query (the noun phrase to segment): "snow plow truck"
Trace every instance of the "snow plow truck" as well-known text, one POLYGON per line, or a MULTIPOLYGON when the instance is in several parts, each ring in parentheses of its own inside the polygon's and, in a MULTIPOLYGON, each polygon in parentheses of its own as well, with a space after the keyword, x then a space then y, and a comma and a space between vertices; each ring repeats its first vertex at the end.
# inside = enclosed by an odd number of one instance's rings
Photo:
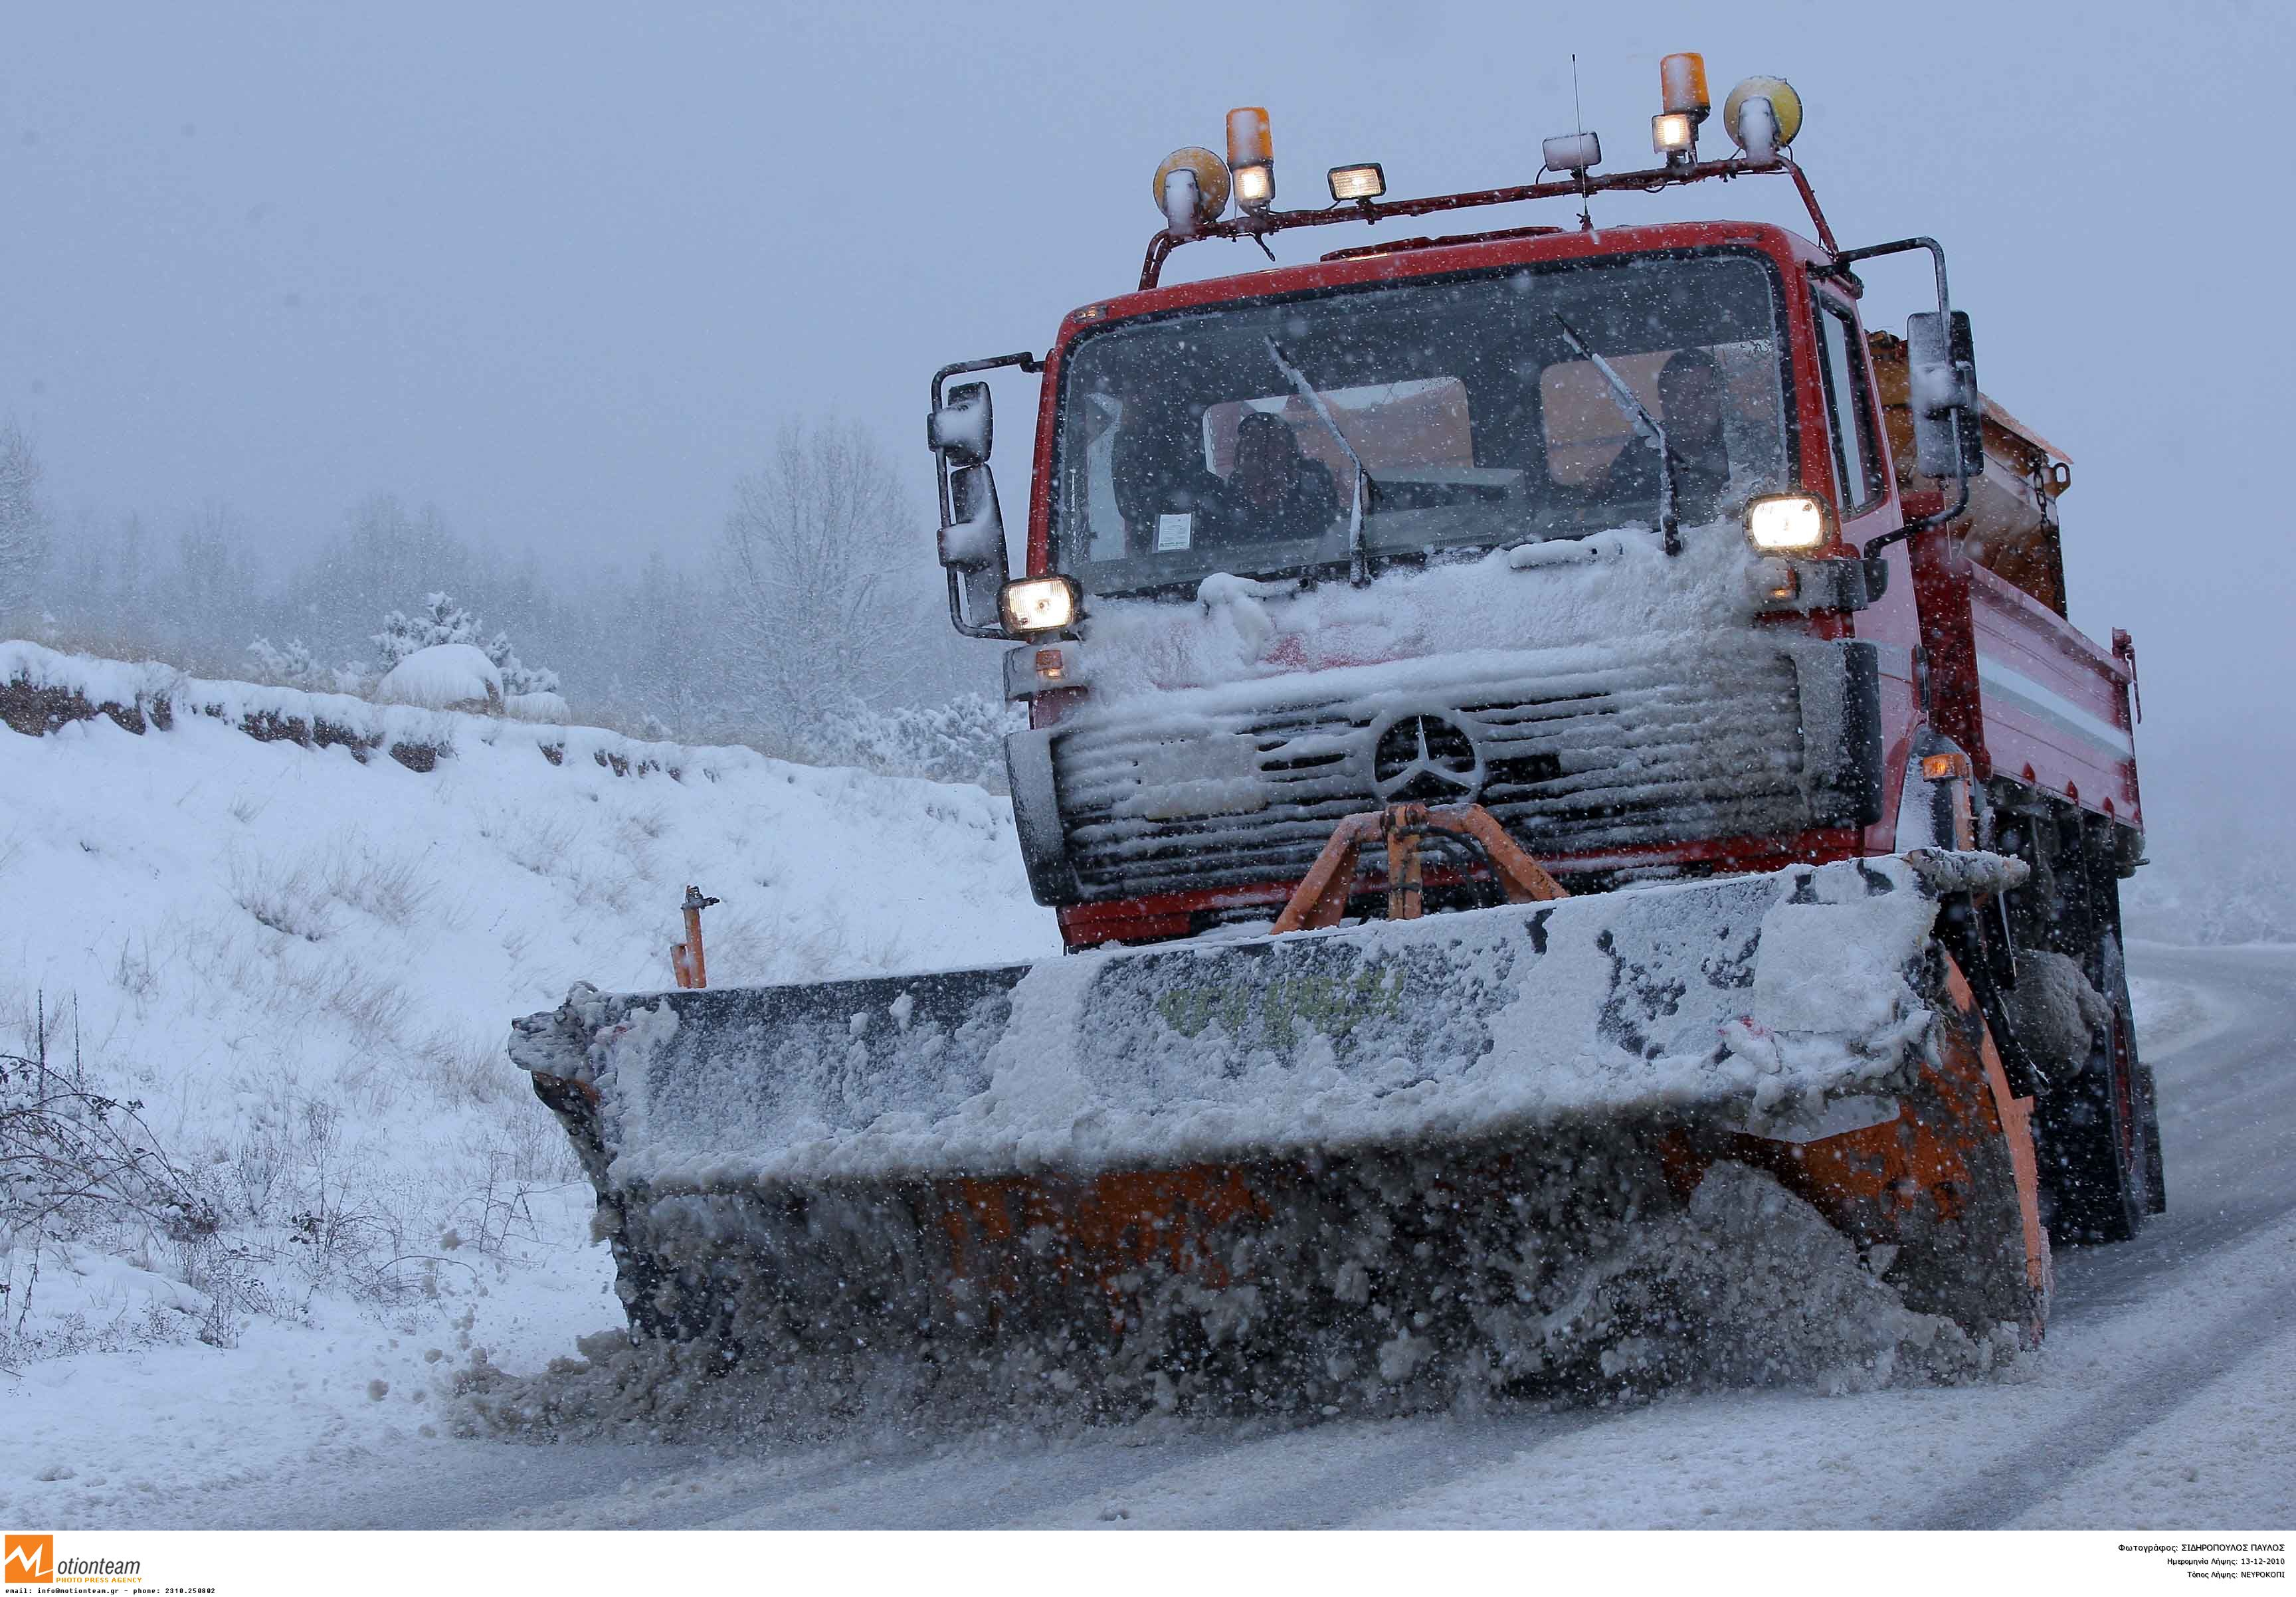
POLYGON ((1727 155, 1699 150, 1711 108, 1699 57, 1667 57, 1648 168, 1606 174, 1594 134, 1549 139, 1532 183, 1396 199, 1376 163, 1331 168, 1328 205, 1280 209, 1266 112, 1232 112, 1226 152, 1176 151, 1151 184, 1161 215, 1136 289, 1070 312, 1047 351, 952 364, 933 376, 930 417, 952 621, 965 636, 1003 641, 1004 691, 1028 715, 1005 745, 1017 839, 1035 897, 1056 913, 1066 956, 1032 964, 775 987, 704 987, 695 894, 673 992, 594 991, 516 1023, 509 1048, 585 1161, 634 1336, 868 1378, 882 1366, 995 1372, 1126 1405, 1321 1409, 1609 1375, 1713 1309, 1718 1286, 1666 1289, 1667 1251, 1792 1207, 1915 1310, 1998 1342, 2042 1334, 2055 1243, 2127 1239, 2165 1203, 2152 1079, 2138 1058, 2121 955, 2118 885, 2143 860, 2130 640, 2099 647, 2068 623, 2058 511, 2069 457, 1984 394, 1936 241, 1840 247, 1792 152, 1803 106, 1783 80, 1748 78, 1723 103, 1727 155), (1743 180, 1791 184, 1810 231, 1734 220, 1595 225, 1616 196, 1743 180), (987 373, 1039 380, 1022 571, 1009 569, 987 373), (1273 244, 1323 230, 1527 203, 1561 211, 1545 224, 1377 240, 1278 265, 1273 244), (1901 335, 1864 325, 1862 269, 1904 254, 1923 293, 1901 335), (1266 253, 1243 274, 1162 285, 1172 253, 1214 240, 1266 253), (1763 1200, 1702 1201, 1751 1171, 1763 1200))

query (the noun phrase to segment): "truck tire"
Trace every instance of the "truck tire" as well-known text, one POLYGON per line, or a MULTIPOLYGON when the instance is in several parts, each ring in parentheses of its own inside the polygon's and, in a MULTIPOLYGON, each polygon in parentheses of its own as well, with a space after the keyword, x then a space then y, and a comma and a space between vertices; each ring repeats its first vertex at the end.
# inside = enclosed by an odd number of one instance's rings
POLYGON ((2165 1200, 2157 1145, 2157 1122, 2148 1077, 2139 1063, 2130 1002, 2117 937, 2103 938, 2103 993, 2113 1007, 2110 1026, 2097 1040, 2082 1071, 2044 1097, 2038 1117, 2038 1151, 2043 1184, 2051 1200, 2048 1223, 2053 1240, 2066 1242, 2113 1242, 2132 1239, 2165 1200))

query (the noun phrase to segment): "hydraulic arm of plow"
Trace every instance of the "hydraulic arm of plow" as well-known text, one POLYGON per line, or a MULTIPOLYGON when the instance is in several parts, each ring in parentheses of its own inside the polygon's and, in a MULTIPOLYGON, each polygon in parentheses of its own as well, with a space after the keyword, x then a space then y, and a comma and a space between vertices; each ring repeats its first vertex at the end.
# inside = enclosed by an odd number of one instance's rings
POLYGON ((1382 839, 1387 852, 1388 919, 1417 919, 1423 913, 1422 839, 1435 832, 1461 839, 1484 856, 1510 903, 1548 902, 1570 896, 1538 862, 1513 841, 1496 818, 1480 805, 1431 807, 1407 801, 1346 817, 1338 826, 1274 924, 1275 934, 1335 925, 1345 912, 1364 844, 1382 839))

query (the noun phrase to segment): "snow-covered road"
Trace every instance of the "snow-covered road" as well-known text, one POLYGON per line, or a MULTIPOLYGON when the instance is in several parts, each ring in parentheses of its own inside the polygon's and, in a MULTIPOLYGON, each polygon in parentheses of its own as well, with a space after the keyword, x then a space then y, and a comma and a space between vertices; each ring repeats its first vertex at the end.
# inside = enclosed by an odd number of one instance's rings
POLYGON ((2131 951, 2160 1084, 2172 1208, 2132 1245, 2060 1252, 2057 1307, 2047 1349, 2006 1380, 1972 1387, 1893 1390, 1847 1397, 1772 1391, 1690 1397, 1622 1408, 1531 1409, 1291 1429, 1198 1421, 1151 1423, 1065 1437, 936 1434, 785 1450, 456 1441, 409 1435, 234 1470, 187 1492, 160 1489, 87 1523, 225 1527, 2272 1527, 2296 1523, 2296 950, 2194 950, 2144 946, 2131 951))

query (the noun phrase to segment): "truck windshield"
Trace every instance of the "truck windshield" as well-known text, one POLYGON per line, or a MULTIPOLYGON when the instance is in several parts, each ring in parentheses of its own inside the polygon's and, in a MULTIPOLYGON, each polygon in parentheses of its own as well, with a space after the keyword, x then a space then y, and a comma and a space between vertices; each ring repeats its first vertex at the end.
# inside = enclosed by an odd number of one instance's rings
POLYGON ((1347 569, 1353 464, 1332 429, 1335 424, 1372 479, 1365 540, 1374 560, 1418 559, 1654 521, 1660 488, 1655 450, 1637 438, 1601 375, 1563 337, 1565 321, 1621 374, 1668 431, 1683 526, 1736 514, 1749 496, 1788 488, 1781 331, 1774 273, 1753 253, 1634 256, 1236 304, 1113 325, 1078 340, 1064 361, 1054 533, 1060 566, 1092 592, 1122 594, 1192 585, 1215 571, 1274 577, 1347 569), (1287 362, 1313 387, 1332 426, 1282 369, 1287 362))

